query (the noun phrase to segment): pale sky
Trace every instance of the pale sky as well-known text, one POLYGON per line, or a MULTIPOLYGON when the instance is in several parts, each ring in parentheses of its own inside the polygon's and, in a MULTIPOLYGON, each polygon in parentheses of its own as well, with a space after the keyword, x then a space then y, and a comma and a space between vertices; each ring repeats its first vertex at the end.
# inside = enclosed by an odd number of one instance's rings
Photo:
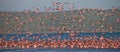
POLYGON ((52 5, 51 3, 54 2, 61 2, 65 3, 63 2, 75 3, 74 6, 75 4, 75 9, 82 8, 101 8, 108 9, 114 7, 112 6, 119 7, 120 9, 120 0, 0 0, 0 11, 23 11, 24 9, 28 9, 33 10, 33 8, 37 7, 42 11, 44 11, 44 7, 47 6, 48 7, 52 5))

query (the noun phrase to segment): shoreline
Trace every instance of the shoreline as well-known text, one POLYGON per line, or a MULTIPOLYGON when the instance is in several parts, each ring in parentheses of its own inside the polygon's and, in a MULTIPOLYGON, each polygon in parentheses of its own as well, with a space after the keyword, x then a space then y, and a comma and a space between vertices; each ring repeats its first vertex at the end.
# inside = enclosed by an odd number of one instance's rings
MULTIPOLYGON (((112 33, 110 34, 115 33, 120 33, 119 31, 117 32, 78 32, 80 33, 74 32, 46 32, 34 33, 31 34, 35 34, 50 34, 48 33, 55 34, 67 34, 65 33, 70 34, 74 34, 87 33, 102 33, 100 34, 105 33, 112 33)), ((11 34, 19 34, 17 33, 8 33, 11 34)), ((30 34, 28 33, 20 33, 23 34, 30 34)), ((7 32, 6 34, 8 34, 7 32)), ((1 33, 0 35, 2 35, 1 33)), ((3 35, 5 35, 4 33, 3 35)))

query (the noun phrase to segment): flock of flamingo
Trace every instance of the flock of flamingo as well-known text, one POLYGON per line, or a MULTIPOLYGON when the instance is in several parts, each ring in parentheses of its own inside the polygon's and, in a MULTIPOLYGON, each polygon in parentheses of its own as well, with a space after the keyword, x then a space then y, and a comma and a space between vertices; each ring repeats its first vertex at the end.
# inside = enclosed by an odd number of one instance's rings
MULTIPOLYGON (((101 8, 93 9, 89 9, 87 8, 74 10, 74 5, 66 2, 67 3, 56 2, 52 2, 53 6, 52 8, 48 7, 45 7, 46 13, 47 14, 43 16, 42 17, 38 7, 33 12, 33 16, 30 13, 32 13, 28 10, 25 10, 23 15, 25 15, 24 19, 18 15, 19 16, 9 13, 0 13, 1 19, 1 20, 4 19, 3 22, 4 20, 3 24, 7 26, 7 27, 0 25, 0 34, 3 34, 3 36, 4 37, 0 38, 0 48, 120 48, 120 38, 116 39, 105 38, 104 36, 99 36, 101 37, 92 36, 78 37, 75 35, 81 32, 114 32, 114 30, 119 32, 120 30, 120 29, 115 30, 116 27, 113 24, 115 24, 120 25, 120 12, 119 8, 115 7, 109 10, 106 10, 101 8), (24 33, 26 33, 25 37, 30 38, 29 36, 35 33, 31 28, 27 28, 32 26, 33 26, 35 26, 32 28, 36 28, 38 33, 42 32, 50 32, 54 33, 56 32, 58 33, 57 37, 47 38, 46 40, 42 39, 41 38, 40 40, 38 36, 35 36, 31 37, 37 39, 36 41, 31 41, 23 37, 16 40, 12 39, 16 36, 12 36, 9 40, 4 40, 7 38, 5 34, 14 33, 16 33, 18 35, 24 33), (65 35, 62 33, 69 33, 69 38, 73 39, 71 40, 67 39, 59 40, 61 39, 61 35, 65 35), (67 11, 63 11, 65 6, 63 5, 68 5, 70 10, 69 13, 71 13, 70 16, 67 14, 67 11), (113 23, 109 23, 109 22, 105 24, 105 22, 113 17, 113 23), (88 12, 93 12, 93 15, 91 16, 87 16, 84 14, 90 13, 88 12), (53 13, 50 11, 58 11, 61 13, 59 14, 55 14, 58 12, 53 12, 53 13), (88 27, 91 29, 83 29, 81 28, 86 28, 88 27), (12 24, 14 25, 12 27, 8 27, 12 24), (61 15, 62 16, 64 16, 60 18, 62 19, 59 19, 61 15), (92 29, 93 26, 94 28, 94 30, 90 30, 92 29), (38 23, 32 23, 36 21, 38 23), (88 24, 84 23, 86 22, 90 23, 88 24), (26 25, 28 25, 27 27, 23 27, 26 25), (97 19, 97 18, 98 17, 100 17, 100 19, 97 19), (44 29, 45 27, 45 30, 44 31, 41 29, 44 29), (114 18, 113 16, 118 16, 114 18), (35 14, 35 17, 32 17, 34 16, 35 14), (47 19, 46 20, 46 21, 43 20, 47 19), (98 26, 98 27, 96 26, 97 24, 98 26), (94 18, 93 20, 93 16, 95 19, 94 18), (36 25, 31 25, 34 24, 36 25), (92 21, 94 22, 91 22, 92 21)), ((48 34, 43 34, 44 36, 48 36, 48 34)), ((17 12, 18 14, 20 13, 21 15, 21 12, 17 12)))

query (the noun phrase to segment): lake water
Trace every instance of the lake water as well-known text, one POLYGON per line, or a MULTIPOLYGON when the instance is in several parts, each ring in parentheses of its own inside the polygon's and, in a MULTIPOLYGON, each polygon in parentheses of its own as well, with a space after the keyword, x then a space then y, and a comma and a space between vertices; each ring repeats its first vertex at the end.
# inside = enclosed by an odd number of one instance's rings
POLYGON ((63 49, 38 49, 31 48, 27 49, 8 49, 0 50, 0 52, 120 52, 120 49, 76 49, 78 48, 74 49, 67 48, 63 49))
MULTIPOLYGON (((61 40, 65 39, 69 39, 69 33, 57 34, 59 33, 41 33, 39 34, 35 33, 31 35, 28 36, 30 37, 26 37, 26 34, 0 34, 0 38, 3 38, 5 35, 6 38, 4 39, 9 40, 10 38, 10 37, 14 36, 13 40, 16 40, 20 38, 24 38, 23 37, 28 40, 37 40, 32 37, 34 36, 38 36, 40 40, 41 39, 45 39, 54 37, 61 36, 61 40), (47 36, 43 34, 49 34, 47 36)), ((78 37, 89 36, 97 36, 98 37, 103 36, 107 38, 113 37, 111 38, 115 39, 120 38, 120 32, 110 32, 112 33, 108 32, 103 32, 105 33, 99 32, 95 33, 89 32, 90 33, 86 32, 83 32, 75 35, 78 37)))

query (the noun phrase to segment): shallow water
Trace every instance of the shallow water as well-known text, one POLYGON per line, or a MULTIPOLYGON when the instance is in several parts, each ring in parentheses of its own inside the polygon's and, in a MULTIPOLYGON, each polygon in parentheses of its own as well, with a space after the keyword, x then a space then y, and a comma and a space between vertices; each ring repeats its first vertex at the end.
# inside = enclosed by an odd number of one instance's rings
POLYGON ((120 49, 76 49, 78 48, 74 49, 67 48, 63 49, 38 49, 30 48, 28 49, 8 49, 0 50, 0 52, 119 52, 120 50, 120 49))
MULTIPOLYGON (((39 37, 39 39, 45 39, 54 37, 61 36, 61 40, 66 39, 71 39, 69 37, 69 33, 64 33, 60 34, 56 33, 41 33, 39 34, 35 33, 31 35, 30 34, 27 38, 26 34, 0 34, 0 38, 6 37, 5 40, 9 40, 10 38, 10 37, 14 36, 15 37, 11 39, 16 40, 20 38, 24 38, 23 37, 28 40, 37 40, 32 37, 35 36, 39 37), (49 34, 47 36, 43 34, 49 34)), ((112 36, 112 39, 116 39, 120 38, 120 32, 111 32, 113 33, 107 32, 102 33, 104 32, 91 33, 93 32, 83 32, 75 35, 78 37, 91 36, 97 36, 98 37, 103 36, 107 38, 111 38, 112 36)), ((57 38, 56 37, 56 39, 57 39, 57 38)))

